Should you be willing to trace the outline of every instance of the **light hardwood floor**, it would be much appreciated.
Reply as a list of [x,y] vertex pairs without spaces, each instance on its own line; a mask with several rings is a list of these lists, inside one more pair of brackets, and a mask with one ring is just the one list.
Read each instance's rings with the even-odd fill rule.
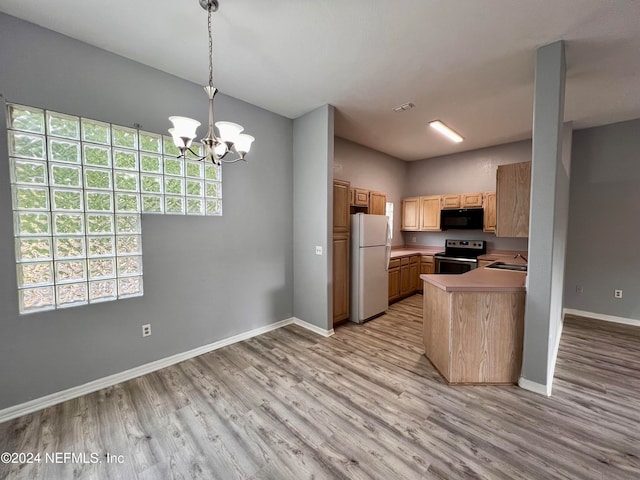
[[566,320],[558,359],[553,397],[546,398],[515,387],[447,387],[423,355],[421,332],[422,297],[418,295],[392,305],[388,314],[363,325],[348,324],[337,328],[335,336],[325,339],[293,325],[115,386],[0,425],[0,452],[65,452],[122,455],[125,463],[83,463],[0,465],[0,478],[21,479],[236,479],[418,479],[640,479],[640,329],[572,318]]

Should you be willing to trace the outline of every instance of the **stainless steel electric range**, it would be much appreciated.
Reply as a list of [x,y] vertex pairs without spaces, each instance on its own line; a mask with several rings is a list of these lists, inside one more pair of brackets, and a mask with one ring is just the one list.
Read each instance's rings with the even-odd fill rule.
[[482,240],[453,240],[447,239],[445,242],[445,251],[434,255],[435,265],[435,273],[450,274],[462,274],[478,267],[478,263],[477,257],[486,253],[486,241]]

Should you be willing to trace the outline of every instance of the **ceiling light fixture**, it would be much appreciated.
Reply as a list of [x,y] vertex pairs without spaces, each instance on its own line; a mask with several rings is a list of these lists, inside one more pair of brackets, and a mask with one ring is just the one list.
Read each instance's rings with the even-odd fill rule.
[[458,133],[454,131],[442,122],[438,120],[429,123],[430,126],[456,143],[459,143],[463,141],[463,137],[458,134]]
[[[255,139],[250,135],[242,133],[244,128],[236,123],[221,121],[215,123],[220,135],[216,135],[214,128],[213,106],[214,98],[218,90],[213,86],[213,48],[211,18],[211,14],[218,10],[218,0],[199,0],[200,5],[208,12],[209,66],[209,83],[204,88],[209,98],[209,129],[206,137],[201,140],[204,146],[204,155],[200,156],[191,149],[191,145],[196,136],[196,130],[202,124],[194,119],[178,116],[168,117],[174,127],[169,129],[175,145],[180,151],[178,158],[186,158],[187,151],[197,156],[199,160],[209,160],[217,165],[224,163],[234,163],[240,160],[244,160],[246,155],[249,151],[252,143]],[[236,158],[224,158],[231,152],[237,154]]]

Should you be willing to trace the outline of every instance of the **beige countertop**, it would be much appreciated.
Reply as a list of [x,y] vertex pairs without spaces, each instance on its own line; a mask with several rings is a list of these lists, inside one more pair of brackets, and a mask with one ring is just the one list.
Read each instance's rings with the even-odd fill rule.
[[[481,267],[462,274],[424,274],[420,275],[421,279],[447,292],[460,291],[467,291],[471,292],[484,291],[503,291],[508,292],[525,291],[526,272],[503,270],[488,269],[485,267]],[[514,260],[512,255],[508,257],[510,263],[526,263],[520,258]]]
[[405,256],[418,255],[433,255],[437,253],[441,252],[445,249],[442,247],[431,247],[409,248],[404,247],[400,248],[392,247],[391,254],[391,258],[397,258]]

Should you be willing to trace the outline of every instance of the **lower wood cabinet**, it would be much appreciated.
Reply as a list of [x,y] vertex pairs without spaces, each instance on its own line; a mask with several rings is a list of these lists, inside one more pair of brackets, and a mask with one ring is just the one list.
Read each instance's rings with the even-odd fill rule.
[[390,260],[389,265],[388,273],[389,277],[388,283],[389,299],[389,303],[392,303],[400,299],[400,258]]
[[396,258],[391,260],[389,266],[389,304],[416,293],[420,288],[420,255],[412,255]]
[[349,300],[350,296],[349,269],[350,236],[347,232],[346,234],[334,234],[333,240],[333,324],[348,319],[350,314],[350,307]]

